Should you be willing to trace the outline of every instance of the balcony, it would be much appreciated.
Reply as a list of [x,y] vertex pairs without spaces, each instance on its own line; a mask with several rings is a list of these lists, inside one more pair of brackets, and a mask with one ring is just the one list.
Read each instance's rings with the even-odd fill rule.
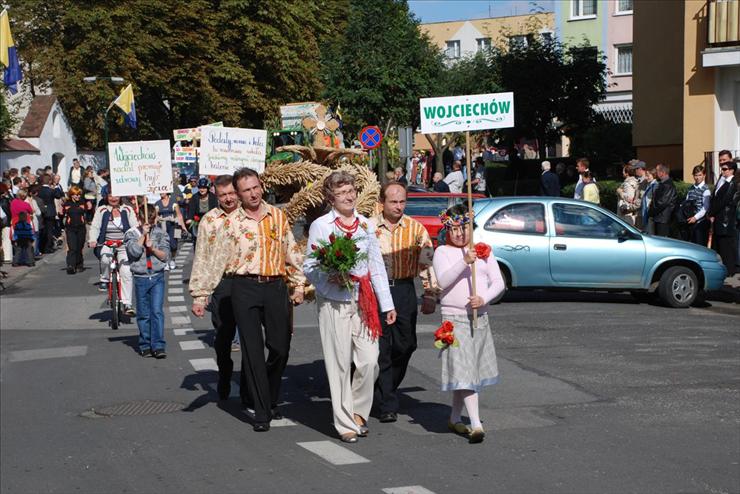
[[712,46],[740,45],[740,0],[710,0],[708,3],[708,44]]
[[708,0],[706,12],[707,16],[707,42],[708,46],[702,53],[702,67],[721,67],[740,66],[740,0]]

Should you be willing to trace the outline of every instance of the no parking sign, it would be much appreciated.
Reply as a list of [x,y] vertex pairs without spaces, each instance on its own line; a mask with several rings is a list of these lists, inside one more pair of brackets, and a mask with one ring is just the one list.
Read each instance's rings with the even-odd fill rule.
[[365,149],[374,149],[380,146],[383,137],[379,127],[375,126],[367,126],[360,130],[359,137],[360,142]]

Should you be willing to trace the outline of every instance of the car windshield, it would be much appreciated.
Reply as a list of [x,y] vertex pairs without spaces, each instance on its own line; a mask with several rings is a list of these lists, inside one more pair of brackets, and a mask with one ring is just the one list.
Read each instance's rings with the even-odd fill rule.
[[448,210],[449,198],[447,197],[408,197],[405,213],[410,216],[437,216],[442,212]]

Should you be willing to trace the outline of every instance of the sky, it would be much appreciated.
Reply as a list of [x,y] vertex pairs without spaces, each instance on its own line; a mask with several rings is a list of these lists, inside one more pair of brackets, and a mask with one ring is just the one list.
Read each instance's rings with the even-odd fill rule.
[[554,11],[554,0],[430,0],[407,0],[412,13],[424,23],[447,21],[529,14],[537,5],[547,11]]

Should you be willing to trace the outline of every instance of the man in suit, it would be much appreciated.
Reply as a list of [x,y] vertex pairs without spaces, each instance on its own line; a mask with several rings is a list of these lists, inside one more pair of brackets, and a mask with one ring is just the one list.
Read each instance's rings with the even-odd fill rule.
[[677,195],[675,187],[670,177],[670,170],[666,165],[658,164],[656,168],[658,183],[653,195],[653,200],[650,205],[649,210],[649,217],[654,221],[655,227],[655,235],[670,237],[670,226],[677,201]]
[[41,176],[40,181],[42,186],[39,192],[39,198],[44,202],[45,208],[42,208],[42,224],[40,228],[40,250],[45,254],[54,252],[54,238],[53,234],[57,213],[55,199],[61,199],[63,195],[59,189],[55,189],[51,187],[52,177],[45,174]]
[[558,176],[553,172],[551,170],[551,165],[549,161],[543,161],[541,165],[542,169],[542,172],[540,180],[540,195],[545,196],[560,197],[560,184]]
[[709,216],[712,223],[713,239],[712,244],[714,249],[722,258],[723,263],[727,269],[729,276],[733,276],[736,271],[737,241],[736,212],[738,197],[738,188],[734,179],[734,175],[738,165],[733,161],[731,153],[725,149],[719,153],[719,158],[721,176],[715,188],[710,205]]

